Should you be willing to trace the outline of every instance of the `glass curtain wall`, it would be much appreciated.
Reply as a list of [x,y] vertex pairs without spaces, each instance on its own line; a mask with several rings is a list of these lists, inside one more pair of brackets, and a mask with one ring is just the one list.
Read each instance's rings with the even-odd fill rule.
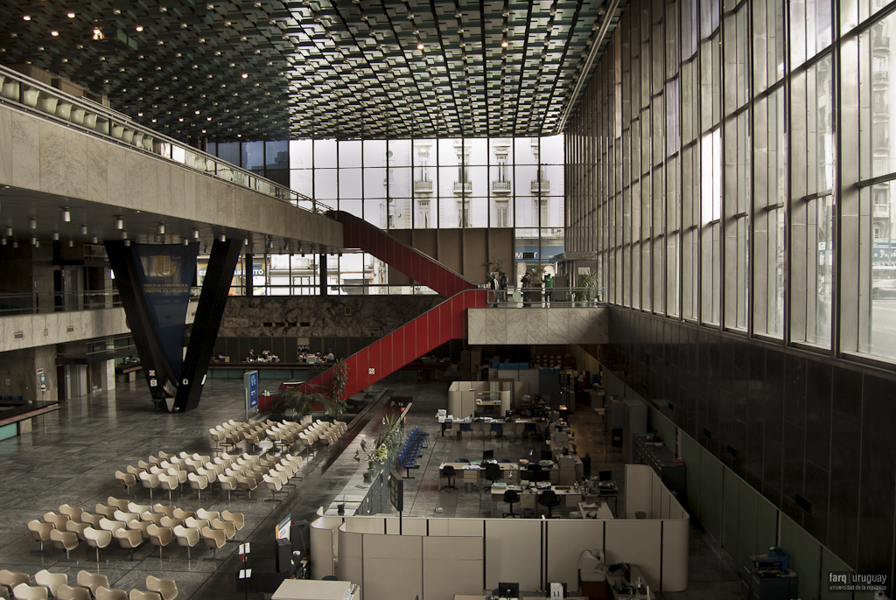
[[568,253],[596,257],[590,262],[608,302],[835,356],[860,355],[870,360],[892,361],[896,355],[896,87],[889,82],[896,41],[896,13],[888,0],[792,0],[666,0],[659,2],[635,0],[627,9],[565,131],[569,206],[565,217]]
[[[285,185],[336,210],[346,211],[384,229],[516,228],[516,262],[520,271],[529,263],[550,262],[565,251],[565,230],[564,141],[562,135],[542,138],[349,140],[295,140],[287,142],[235,142],[209,145],[209,152],[266,176],[284,165]],[[307,251],[296,248],[268,248],[265,254],[253,256],[253,294],[258,295],[318,294],[320,282],[321,259]],[[329,294],[413,293],[413,289],[389,289],[386,266],[368,254],[347,254],[326,257]],[[302,207],[312,209],[310,201]]]

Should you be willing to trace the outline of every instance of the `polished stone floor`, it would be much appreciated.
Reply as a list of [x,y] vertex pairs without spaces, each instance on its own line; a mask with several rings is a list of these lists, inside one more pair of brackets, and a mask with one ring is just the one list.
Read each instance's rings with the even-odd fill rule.
[[[67,559],[65,553],[46,543],[43,555],[24,524],[65,503],[92,511],[97,503],[105,503],[108,496],[129,497],[114,479],[114,472],[160,451],[211,453],[214,448],[206,430],[228,419],[245,419],[241,382],[211,379],[198,410],[176,415],[156,413],[141,383],[126,384],[116,390],[66,402],[58,412],[35,419],[32,432],[0,442],[0,567],[32,574],[43,568],[68,574],[71,581],[81,569],[104,572],[115,588],[143,588],[146,575],[175,578],[182,598],[227,600],[247,597],[235,581],[240,565],[233,542],[213,554],[201,545],[194,548],[189,561],[186,548],[171,544],[160,552],[157,546],[144,545],[131,556],[114,543],[99,552],[99,565],[94,550],[82,543]],[[504,512],[504,503],[492,503],[489,494],[474,490],[439,491],[438,464],[449,459],[481,456],[482,449],[494,449],[497,458],[520,458],[540,451],[540,443],[526,438],[441,437],[434,413],[447,405],[446,384],[393,381],[381,383],[382,399],[360,397],[368,403],[351,426],[345,444],[318,448],[304,456],[303,480],[280,502],[269,502],[270,492],[260,488],[249,497],[235,493],[230,500],[216,489],[198,500],[194,490],[175,491],[171,503],[186,509],[228,510],[245,514],[247,524],[237,537],[252,543],[251,568],[260,571],[274,571],[273,527],[288,514],[295,520],[313,520],[319,507],[330,505],[362,465],[354,459],[358,433],[365,437],[377,424],[370,422],[380,405],[396,395],[414,399],[408,422],[432,434],[420,467],[405,484],[405,515],[475,517]],[[692,524],[688,591],[656,596],[662,600],[703,600],[738,597],[739,587],[732,561],[696,524]],[[593,473],[609,468],[620,481],[624,468],[620,449],[609,446],[598,416],[582,406],[570,419],[579,455],[590,452]],[[130,498],[145,504],[151,502],[146,488],[131,488]],[[154,501],[168,502],[167,493],[156,491]],[[619,506],[625,501],[623,488]]]

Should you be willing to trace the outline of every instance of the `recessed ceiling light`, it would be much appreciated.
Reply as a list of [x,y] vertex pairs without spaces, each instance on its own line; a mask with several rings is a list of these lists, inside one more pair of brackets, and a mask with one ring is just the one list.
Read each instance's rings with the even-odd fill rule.
[[24,15],[23,18],[23,20],[28,21],[32,20],[31,19],[30,15]]
[[74,12],[68,12],[67,15],[68,18],[72,19],[76,16]]
[[137,32],[142,32],[143,30],[143,26],[141,25],[139,25],[135,27],[135,28]]
[[59,35],[59,32],[55,30],[51,30],[51,35],[55,37]]
[[241,76],[243,79],[247,79],[248,78],[248,74],[246,73],[242,73]]

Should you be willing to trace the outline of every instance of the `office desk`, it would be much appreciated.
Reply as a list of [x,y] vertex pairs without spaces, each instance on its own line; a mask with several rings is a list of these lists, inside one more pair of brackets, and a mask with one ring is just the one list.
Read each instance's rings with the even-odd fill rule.
[[614,516],[607,503],[594,503],[578,502],[578,509],[583,519],[614,519]]
[[[459,462],[447,462],[440,465],[440,471],[446,466],[453,466],[459,477],[462,474],[464,483],[470,483],[478,486],[481,478],[484,478],[485,467],[478,464]],[[512,484],[518,484],[520,480],[519,473],[520,468],[518,463],[497,463],[501,470],[502,481]]]
[[299,580],[288,579],[283,582],[272,596],[272,600],[351,600],[357,597],[355,593],[356,586],[350,582],[344,581],[333,581]]
[[[646,585],[648,585],[641,573],[639,567],[633,565],[630,567],[631,575],[631,583],[637,584],[640,580],[641,584],[637,590],[625,587],[627,583],[622,576],[619,570],[607,574],[607,580],[614,600],[648,600]],[[655,597],[655,593],[650,593],[651,597]]]
[[513,490],[522,495],[526,491],[537,495],[548,489],[552,490],[557,494],[558,498],[564,501],[564,505],[568,507],[575,507],[582,499],[582,488],[577,489],[571,486],[551,486],[550,488],[538,489],[533,486],[523,491],[522,486],[510,484],[504,487],[492,487],[492,501],[497,502],[502,502],[505,491]]

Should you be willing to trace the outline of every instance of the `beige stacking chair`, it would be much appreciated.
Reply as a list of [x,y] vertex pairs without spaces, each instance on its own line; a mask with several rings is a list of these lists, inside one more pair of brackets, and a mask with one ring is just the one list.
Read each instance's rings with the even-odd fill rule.
[[202,537],[199,529],[179,525],[173,528],[173,532],[178,544],[188,549],[188,560],[190,560],[190,549],[196,545]]
[[158,525],[164,528],[169,528],[173,529],[176,525],[183,525],[185,520],[173,517],[163,516]]
[[201,490],[209,488],[209,479],[205,475],[201,475],[194,473],[188,473],[187,477],[190,483],[190,486],[197,491],[199,501],[201,502]]
[[97,589],[97,591],[95,596],[96,600],[128,600],[128,592],[119,589],[109,588],[104,586]]
[[165,505],[158,503],[152,506],[152,511],[158,513],[162,513],[173,518],[176,507],[172,505]]
[[88,545],[95,548],[97,563],[99,563],[99,549],[108,547],[112,539],[112,531],[102,529],[98,530],[88,526],[83,532],[83,536]]
[[228,540],[232,540],[236,534],[236,529],[235,525],[231,522],[227,521],[223,521],[219,519],[213,519],[211,523],[211,527],[212,529],[224,531],[226,536]]
[[153,496],[153,489],[158,488],[160,485],[159,477],[157,475],[144,471],[139,474],[139,477],[144,487],[149,489],[150,493],[151,500]]
[[170,474],[158,474],[157,478],[160,484],[161,489],[168,491],[169,498],[169,502],[171,502],[171,494],[173,490],[179,489],[180,483],[178,477]]
[[195,511],[185,510],[175,507],[175,508],[171,516],[176,519],[185,520],[189,517],[196,517]]
[[165,513],[159,512],[152,512],[146,511],[141,514],[141,520],[149,522],[155,524],[160,524],[162,518],[169,516]]
[[60,515],[55,513],[51,511],[44,514],[43,518],[45,522],[52,524],[55,529],[62,531],[66,531],[66,522],[70,520],[69,516],[64,514]]
[[80,522],[83,509],[79,507],[72,507],[67,504],[59,505],[59,512],[60,514],[68,516],[69,519],[73,521]]
[[128,600],[162,600],[161,594],[157,592],[139,590],[137,589],[131,589],[128,595]]
[[228,503],[230,502],[231,492],[238,490],[238,482],[236,478],[222,475],[218,477],[218,483],[222,491],[225,490],[228,492]]
[[113,520],[102,518],[99,523],[99,529],[111,532],[117,529],[123,528],[127,528],[127,523],[122,521]]
[[211,519],[203,519],[195,517],[188,517],[182,525],[188,528],[192,528],[196,529],[201,530],[206,527],[211,527]]
[[127,528],[129,530],[135,530],[139,531],[144,539],[148,539],[150,537],[146,531],[149,526],[154,524],[159,525],[159,523],[154,523],[153,521],[143,520],[133,520],[128,523]]
[[0,569],[0,586],[5,587],[10,596],[13,588],[22,583],[30,583],[31,579],[29,573],[15,572],[5,569]]
[[89,589],[92,595],[97,597],[97,590],[101,587],[109,588],[109,582],[106,575],[98,573],[92,573],[85,570],[78,571],[76,582],[78,586]]
[[219,530],[215,530],[209,527],[201,529],[201,534],[207,547],[213,549],[213,555],[212,560],[215,560],[216,554],[216,550],[223,547],[226,543],[226,535],[224,531]]
[[178,590],[174,579],[157,578],[150,575],[146,579],[146,587],[148,591],[158,592],[162,596],[162,600],[174,600],[178,594]]
[[21,583],[13,588],[12,593],[15,600],[47,600],[49,592],[47,588],[40,586],[31,586],[26,583]]
[[122,486],[126,488],[126,493],[130,494],[130,487],[136,485],[137,481],[136,475],[132,473],[128,473],[117,470],[115,473],[115,477],[118,483]]
[[95,510],[96,514],[109,519],[112,519],[115,511],[117,508],[112,506],[108,506],[100,503],[95,504]]
[[241,513],[232,513],[228,510],[224,510],[221,514],[222,520],[227,521],[233,523],[237,531],[241,530],[245,524],[244,515]]
[[82,531],[92,526],[88,523],[83,523],[72,521],[68,521],[66,524],[66,530],[77,534],[79,538],[86,541]]
[[50,532],[50,538],[57,548],[66,550],[67,560],[70,556],[70,551],[78,547],[80,540],[76,533],[67,531],[62,531],[55,529]]
[[153,508],[152,505],[143,505],[132,502],[128,502],[127,512],[134,513],[140,515],[144,512],[152,511]]
[[58,586],[55,596],[57,600],[91,600],[91,594],[88,589],[80,587],[73,587],[66,584]]
[[114,507],[122,511],[127,511],[128,504],[130,503],[130,499],[119,499],[112,496],[108,496],[106,504],[110,506]]
[[209,521],[209,523],[214,519],[218,518],[218,519],[222,518],[220,512],[207,510],[202,508],[198,508],[196,512],[196,518]]
[[44,569],[43,569],[34,574],[34,581],[38,586],[42,586],[48,589],[51,596],[56,597],[58,596],[57,592],[60,585],[67,585],[68,581],[66,573],[52,573]]
[[[111,533],[118,541],[121,548],[130,550],[131,554],[130,559],[133,560],[134,551],[144,543],[145,539],[148,539],[148,534],[144,535],[145,531],[138,528],[129,528],[127,529],[117,529]],[[152,523],[146,523],[148,527]],[[138,523],[137,520],[131,523]]]
[[160,552],[159,557],[162,558],[162,548],[170,544],[174,537],[173,534],[173,530],[170,528],[161,527],[156,525],[152,525],[147,528],[147,532],[149,535],[149,540],[151,544],[159,546]]
[[50,541],[50,532],[54,529],[54,525],[52,523],[42,522],[37,519],[27,522],[27,526],[32,535],[33,539],[40,542],[40,552],[43,553],[43,546],[45,541]]

